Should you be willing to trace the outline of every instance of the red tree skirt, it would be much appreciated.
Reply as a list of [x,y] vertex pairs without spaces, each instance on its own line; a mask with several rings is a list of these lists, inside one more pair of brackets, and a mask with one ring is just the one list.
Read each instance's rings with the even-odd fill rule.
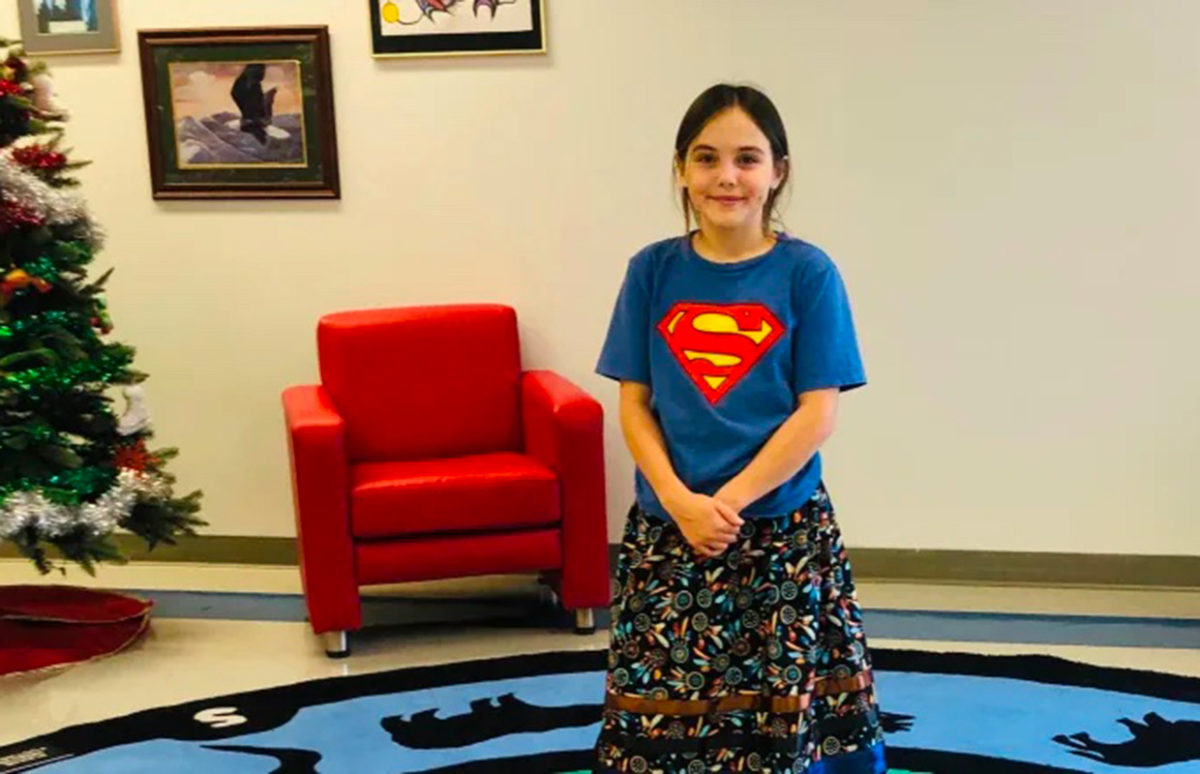
[[0,676],[64,666],[113,654],[135,642],[147,629],[152,602],[116,593],[70,586],[0,585]]

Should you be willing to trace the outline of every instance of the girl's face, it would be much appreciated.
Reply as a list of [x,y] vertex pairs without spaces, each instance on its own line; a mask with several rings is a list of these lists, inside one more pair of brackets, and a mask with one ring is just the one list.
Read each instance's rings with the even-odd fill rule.
[[765,204],[769,193],[780,184],[785,162],[772,157],[769,141],[749,115],[735,106],[718,113],[703,128],[687,149],[687,155],[677,169],[678,184],[686,189],[702,229],[737,230],[762,230]]

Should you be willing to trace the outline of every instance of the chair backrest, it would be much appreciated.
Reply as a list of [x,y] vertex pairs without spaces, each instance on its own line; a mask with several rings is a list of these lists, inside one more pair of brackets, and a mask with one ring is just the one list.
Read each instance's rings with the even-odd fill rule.
[[318,323],[318,350],[321,380],[347,424],[347,452],[352,462],[425,459],[521,449],[520,400],[520,359],[515,309],[497,304],[459,304],[343,312],[323,316]]

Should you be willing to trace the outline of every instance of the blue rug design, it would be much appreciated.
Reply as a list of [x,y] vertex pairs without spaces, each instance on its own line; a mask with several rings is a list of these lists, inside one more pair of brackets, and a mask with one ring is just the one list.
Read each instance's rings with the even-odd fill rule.
[[[447,773],[502,772],[572,774],[591,770],[591,752],[599,727],[605,656],[604,651],[564,651],[325,679],[182,704],[70,728],[0,748],[0,774],[34,771],[73,774],[81,772],[267,774],[403,772]],[[936,774],[1010,774],[1147,771],[1162,774],[1200,773],[1200,680],[1145,671],[1100,668],[1045,656],[989,656],[875,649],[874,656],[891,771]]]

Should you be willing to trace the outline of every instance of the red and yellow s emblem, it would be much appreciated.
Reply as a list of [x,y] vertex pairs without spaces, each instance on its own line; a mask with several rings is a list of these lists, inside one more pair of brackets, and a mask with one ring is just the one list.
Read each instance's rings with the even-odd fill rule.
[[726,304],[680,302],[675,304],[657,325],[657,329],[685,371],[711,404],[715,404],[739,381],[746,375],[762,356],[785,333],[782,324],[764,305],[758,303]]

